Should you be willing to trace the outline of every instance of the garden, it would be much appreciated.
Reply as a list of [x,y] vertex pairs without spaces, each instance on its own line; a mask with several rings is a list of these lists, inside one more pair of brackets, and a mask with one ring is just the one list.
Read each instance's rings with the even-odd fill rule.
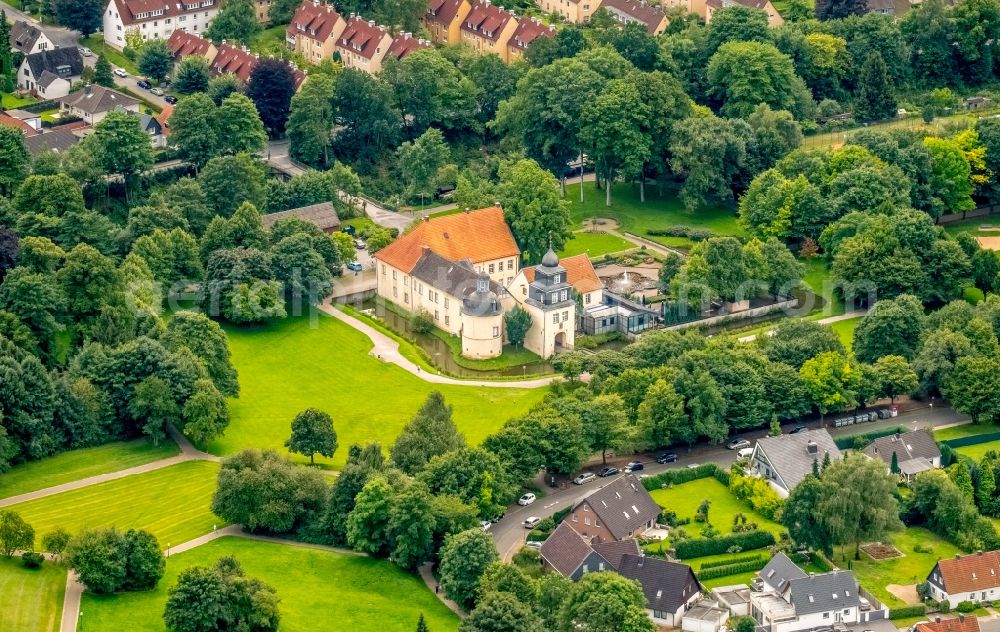
[[[432,390],[439,390],[454,409],[455,422],[470,444],[477,445],[488,435],[498,430],[507,419],[520,415],[542,399],[548,389],[484,388],[431,384],[390,363],[368,356],[372,343],[364,334],[333,318],[321,314],[311,323],[307,317],[289,318],[254,328],[226,327],[234,365],[239,373],[241,397],[229,401],[231,421],[225,435],[205,446],[212,454],[229,455],[249,446],[282,450],[295,414],[310,406],[331,414],[340,447],[332,459],[318,458],[317,463],[336,468],[344,465],[349,445],[377,441],[388,447]],[[374,406],[358,406],[358,395],[378,398]]]
[[102,596],[85,593],[82,604],[87,632],[116,632],[127,629],[131,632],[162,632],[165,628],[162,617],[168,589],[175,584],[180,571],[195,565],[210,566],[220,557],[232,555],[240,562],[247,576],[258,578],[276,588],[281,616],[280,629],[284,632],[310,632],[317,629],[351,630],[355,632],[413,632],[422,613],[430,630],[455,630],[459,619],[436,598],[418,577],[404,572],[388,561],[325,550],[232,537],[224,537],[194,549],[168,558],[164,575],[154,590]]
[[35,529],[36,539],[61,527],[74,535],[83,530],[104,527],[115,527],[121,530],[140,528],[148,530],[164,545],[171,543],[178,544],[212,531],[213,525],[222,526],[223,522],[211,513],[211,499],[215,489],[219,465],[213,462],[191,461],[157,470],[13,505],[5,509],[16,512]]
[[57,632],[60,628],[61,615],[66,582],[66,570],[63,566],[52,564],[43,564],[39,569],[26,569],[18,558],[0,558],[0,630],[22,632]]

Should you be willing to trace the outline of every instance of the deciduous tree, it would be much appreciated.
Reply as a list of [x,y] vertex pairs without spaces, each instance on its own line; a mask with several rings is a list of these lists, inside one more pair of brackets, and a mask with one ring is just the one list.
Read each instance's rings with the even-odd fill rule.
[[[273,137],[284,132],[289,117],[291,100],[295,92],[295,79],[291,68],[287,62],[277,59],[260,59],[254,67],[247,84],[246,94],[254,103],[265,128]],[[219,15],[213,23],[218,22]]]
[[441,586],[447,596],[466,607],[471,607],[476,597],[477,589],[480,579],[490,565],[499,560],[498,554],[492,536],[477,527],[448,537],[439,554],[441,562],[439,568]]
[[173,56],[165,40],[159,39],[152,39],[145,42],[139,53],[137,63],[139,71],[155,82],[162,82],[171,72],[173,68]]
[[34,530],[18,513],[11,511],[2,511],[0,515],[0,553],[9,558],[18,550],[27,551],[33,549],[35,536]]
[[465,438],[457,429],[452,419],[452,407],[445,404],[444,398],[439,391],[432,391],[415,415],[405,426],[390,449],[391,457],[396,466],[406,473],[413,475],[420,471],[432,457],[465,447]]
[[292,435],[284,444],[290,451],[308,456],[310,460],[310,464],[314,464],[314,455],[318,453],[331,459],[338,446],[332,419],[327,413],[314,408],[309,408],[297,414],[291,423]]

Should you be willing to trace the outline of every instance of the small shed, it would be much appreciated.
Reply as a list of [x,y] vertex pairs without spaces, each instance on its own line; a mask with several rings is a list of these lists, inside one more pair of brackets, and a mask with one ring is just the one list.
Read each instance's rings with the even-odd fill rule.
[[684,615],[682,621],[682,630],[689,632],[718,632],[728,619],[730,615],[729,611],[720,607],[714,602],[707,600],[701,600],[693,605]]
[[293,217],[312,224],[318,227],[326,233],[332,233],[339,230],[341,223],[332,202],[325,202],[265,215],[262,219],[265,228],[269,229],[278,221]]
[[750,588],[745,584],[717,587],[712,590],[712,597],[716,599],[720,607],[728,609],[731,616],[746,616],[750,615]]
[[991,98],[984,96],[975,96],[964,99],[963,103],[964,107],[968,110],[973,110],[988,109],[993,107],[993,101]]

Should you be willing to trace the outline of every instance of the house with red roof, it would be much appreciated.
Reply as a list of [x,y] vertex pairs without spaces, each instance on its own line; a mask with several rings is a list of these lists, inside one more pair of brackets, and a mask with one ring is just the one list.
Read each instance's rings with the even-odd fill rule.
[[428,0],[428,6],[424,17],[424,21],[433,41],[442,44],[458,44],[462,39],[460,29],[463,22],[471,10],[472,6],[468,0]]
[[221,0],[110,0],[106,6],[103,17],[103,26],[104,40],[107,45],[122,51],[126,45],[126,33],[135,31],[143,40],[168,39],[174,31],[178,29],[196,34],[204,33],[217,13],[221,5]]
[[412,33],[406,32],[397,34],[390,44],[387,56],[398,60],[403,59],[416,50],[433,47],[430,41],[422,38],[413,37]]
[[194,55],[203,57],[210,65],[219,51],[211,41],[189,32],[177,28],[170,36],[168,43],[168,47],[176,63],[186,57]]
[[655,36],[661,35],[665,31],[668,22],[665,13],[657,6],[647,3],[642,0],[603,0],[601,7],[607,11],[617,21],[622,25],[637,23],[643,25],[649,34]]
[[1000,551],[979,552],[966,555],[956,555],[952,558],[940,559],[928,575],[927,580],[932,597],[939,601],[949,601],[953,607],[962,601],[983,602],[991,602],[1000,598]]
[[286,27],[286,42],[289,49],[300,54],[311,63],[317,64],[326,59],[333,59],[337,41],[347,26],[347,22],[331,5],[322,3],[318,0],[304,0],[295,13],[290,24]]
[[601,7],[602,0],[536,0],[536,4],[547,14],[558,14],[567,21],[576,24],[588,22],[595,11]]
[[505,62],[509,62],[509,52],[508,43],[519,23],[513,14],[494,4],[489,0],[475,0],[469,13],[460,25],[461,41],[467,44],[478,53],[495,53]]
[[523,57],[525,51],[532,42],[541,37],[551,37],[555,35],[555,28],[545,24],[536,18],[532,17],[523,17],[518,21],[518,25],[508,42],[508,60],[512,63]]
[[784,20],[770,0],[690,0],[690,12],[697,14],[704,20],[706,24],[710,23],[715,12],[722,9],[739,6],[747,8],[766,12],[769,26],[773,28],[778,27],[784,24]]
[[254,53],[244,46],[240,47],[229,44],[224,40],[218,48],[218,51],[210,66],[211,71],[217,76],[228,74],[234,75],[245,84],[249,79],[251,73],[260,56]]
[[351,13],[345,29],[336,42],[336,51],[344,68],[353,68],[374,74],[380,71],[384,60],[393,41],[393,37],[385,27],[378,25],[372,20],[366,20],[360,16]]

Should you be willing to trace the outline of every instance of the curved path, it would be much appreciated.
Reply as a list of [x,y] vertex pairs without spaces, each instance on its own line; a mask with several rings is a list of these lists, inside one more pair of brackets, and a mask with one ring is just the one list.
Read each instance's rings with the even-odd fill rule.
[[399,344],[382,332],[328,304],[323,304],[318,307],[325,313],[341,321],[364,334],[372,341],[373,347],[369,354],[382,360],[395,364],[422,380],[432,383],[465,386],[472,386],[496,388],[537,388],[547,386],[553,382],[562,378],[558,376],[551,376],[529,380],[503,381],[475,380],[465,380],[429,373],[399,353]]
[[[813,321],[822,325],[827,325],[841,321],[862,317],[867,314],[867,310],[861,309],[848,312],[842,314]],[[756,334],[744,336],[737,339],[741,342],[752,342],[759,336],[769,336],[773,334],[774,330],[770,329],[761,334]]]

